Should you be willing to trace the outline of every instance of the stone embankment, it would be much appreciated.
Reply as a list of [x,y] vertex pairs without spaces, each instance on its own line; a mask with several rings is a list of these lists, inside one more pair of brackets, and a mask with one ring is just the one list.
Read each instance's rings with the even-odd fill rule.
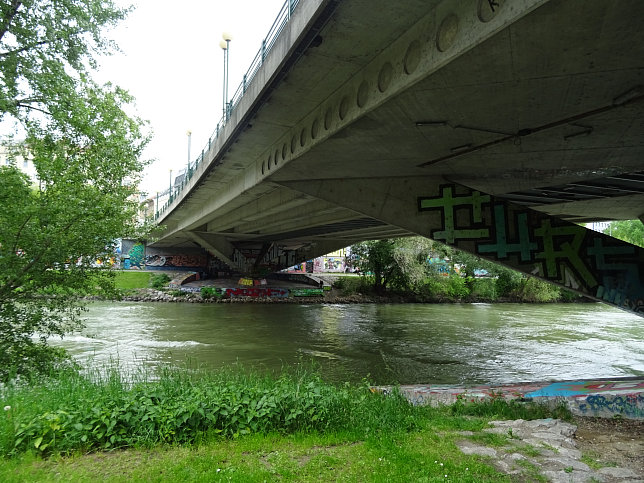
[[[606,461],[604,455],[586,451],[580,440],[576,439],[577,425],[554,419],[543,419],[530,421],[521,420],[507,421],[492,421],[491,427],[483,430],[488,433],[492,433],[507,438],[505,443],[491,447],[480,444],[479,440],[466,439],[475,435],[465,431],[461,433],[465,438],[456,444],[464,454],[486,457],[500,471],[522,481],[537,481],[544,478],[552,482],[627,482],[644,481],[644,469],[639,466],[642,458],[637,456],[643,442],[632,437],[631,447],[616,461]],[[644,427],[634,422],[638,428]]]
[[334,290],[326,292],[324,296],[308,297],[261,297],[203,298],[200,294],[184,292],[180,295],[176,295],[171,292],[148,288],[146,289],[139,289],[123,296],[122,300],[128,301],[147,302],[166,302],[175,303],[179,302],[194,303],[268,303],[315,304],[319,303],[342,304],[369,303],[391,303],[396,301],[401,302],[404,300],[397,300],[390,297],[376,297],[359,294],[341,295]]

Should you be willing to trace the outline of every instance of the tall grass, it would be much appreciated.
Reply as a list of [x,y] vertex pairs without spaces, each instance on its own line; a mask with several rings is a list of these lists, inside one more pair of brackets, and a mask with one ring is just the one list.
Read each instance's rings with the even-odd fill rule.
[[355,440],[390,438],[411,431],[432,428],[481,430],[490,419],[558,417],[567,416],[565,411],[554,412],[544,407],[497,400],[473,404],[459,402],[453,406],[436,408],[413,406],[396,391],[387,396],[371,392],[367,383],[334,385],[324,382],[317,372],[303,363],[278,375],[248,371],[236,366],[216,371],[192,370],[188,368],[166,368],[157,373],[142,371],[124,374],[117,366],[81,373],[68,369],[42,380],[8,385],[0,388],[0,406],[5,409],[0,416],[0,457],[9,457],[31,452],[38,455],[62,454],[132,447],[151,447],[162,444],[185,445],[252,434],[289,434],[293,433],[340,434]]
[[72,371],[63,372],[36,384],[3,387],[0,405],[7,408],[0,417],[0,455],[7,456],[30,451],[43,454],[130,447],[148,447],[159,444],[189,444],[213,437],[237,437],[244,434],[277,432],[281,433],[341,431],[357,431],[363,434],[370,432],[408,430],[414,427],[413,408],[401,396],[387,397],[371,393],[366,385],[349,385],[335,386],[324,382],[317,373],[303,369],[274,376],[232,368],[215,372],[181,369],[165,369],[157,376],[145,373],[123,375],[118,369],[112,368],[105,371],[82,375]]

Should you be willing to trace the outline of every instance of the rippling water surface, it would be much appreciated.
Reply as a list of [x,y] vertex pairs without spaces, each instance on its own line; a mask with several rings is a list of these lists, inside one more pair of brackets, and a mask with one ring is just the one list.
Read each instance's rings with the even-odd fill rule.
[[118,303],[91,304],[84,330],[59,342],[81,361],[93,360],[100,362],[118,359],[123,367],[147,366],[155,367],[168,363],[195,363],[214,368],[240,361],[243,365],[274,369],[306,359],[316,359],[327,379],[357,381],[365,377],[375,383],[501,383],[537,380],[644,375],[644,319],[600,304],[549,304],[545,305],[483,304],[310,305]]

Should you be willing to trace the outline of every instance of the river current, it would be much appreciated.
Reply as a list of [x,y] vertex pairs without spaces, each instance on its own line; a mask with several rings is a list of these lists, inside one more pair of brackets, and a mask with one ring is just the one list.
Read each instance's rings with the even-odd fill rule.
[[318,364],[324,377],[336,381],[358,381],[364,378],[375,384],[398,383],[402,384],[429,383],[453,384],[504,383],[545,380],[626,376],[644,376],[644,319],[600,304],[365,304],[347,305],[136,303],[131,302],[97,302],[90,305],[86,317],[86,329],[53,343],[65,347],[82,363],[101,364],[117,360],[122,368],[156,367],[172,364],[217,368],[239,362],[247,367],[274,370],[312,359]]

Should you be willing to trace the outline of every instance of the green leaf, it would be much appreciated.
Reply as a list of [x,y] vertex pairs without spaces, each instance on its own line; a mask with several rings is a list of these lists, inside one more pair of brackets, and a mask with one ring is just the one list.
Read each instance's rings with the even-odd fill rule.
[[37,450],[39,448],[43,440],[43,436],[36,438],[36,440],[34,440],[34,446]]

